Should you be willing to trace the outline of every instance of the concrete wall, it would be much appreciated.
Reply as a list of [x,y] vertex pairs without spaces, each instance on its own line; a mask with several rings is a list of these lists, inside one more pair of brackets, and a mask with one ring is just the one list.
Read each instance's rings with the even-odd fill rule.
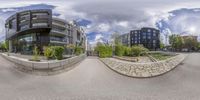
[[77,63],[78,63],[86,58],[86,55],[84,54],[70,58],[62,60],[56,60],[41,62],[29,61],[26,59],[21,59],[17,57],[13,56],[9,56],[6,54],[1,54],[3,57],[12,62],[17,66],[17,68],[23,71],[28,72],[32,72],[36,71],[37,72],[42,72],[42,74],[49,74],[49,72],[52,72],[61,70],[72,67],[73,66]]

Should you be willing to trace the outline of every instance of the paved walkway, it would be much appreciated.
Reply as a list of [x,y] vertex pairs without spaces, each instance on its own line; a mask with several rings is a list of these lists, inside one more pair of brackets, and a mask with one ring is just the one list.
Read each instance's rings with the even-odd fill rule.
[[65,73],[53,76],[35,76],[20,72],[13,68],[13,64],[0,57],[0,99],[3,100],[200,100],[200,54],[194,53],[190,54],[182,64],[172,71],[164,75],[152,78],[144,79],[139,79],[126,77],[118,74],[114,72],[108,68],[96,58],[90,57],[81,62],[77,67],[70,71]]

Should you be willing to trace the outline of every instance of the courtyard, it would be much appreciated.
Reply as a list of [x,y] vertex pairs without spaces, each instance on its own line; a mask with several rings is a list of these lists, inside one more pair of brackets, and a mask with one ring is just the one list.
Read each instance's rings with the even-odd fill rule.
[[132,99],[139,100],[196,100],[200,99],[199,92],[200,94],[200,68],[199,63],[200,53],[189,53],[185,60],[173,70],[163,75],[157,77],[149,78],[133,78],[124,76],[117,73],[113,71],[103,64],[98,58],[94,57],[88,57],[84,60],[78,64],[77,64],[75,68],[67,72],[61,74],[50,76],[41,76],[33,75],[21,72],[14,68],[14,64],[6,60],[0,56],[0,96],[2,100],[25,100],[29,99],[38,100],[69,100],[67,99],[76,100],[134,100]]

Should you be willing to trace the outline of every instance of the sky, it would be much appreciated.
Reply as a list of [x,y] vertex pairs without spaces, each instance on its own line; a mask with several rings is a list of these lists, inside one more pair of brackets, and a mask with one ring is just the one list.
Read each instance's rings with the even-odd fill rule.
[[167,43],[166,36],[173,34],[189,34],[196,35],[200,37],[200,31],[198,27],[200,26],[200,0],[5,0],[0,2],[0,40],[3,40],[5,37],[5,30],[4,25],[7,18],[13,14],[19,11],[31,9],[41,9],[43,8],[48,9],[52,9],[54,16],[61,18],[68,21],[75,20],[84,28],[87,35],[88,40],[90,44],[95,44],[98,42],[104,42],[110,39],[110,35],[115,32],[122,34],[128,33],[130,30],[139,29],[143,27],[153,27],[159,29],[161,32],[161,38],[162,42]]

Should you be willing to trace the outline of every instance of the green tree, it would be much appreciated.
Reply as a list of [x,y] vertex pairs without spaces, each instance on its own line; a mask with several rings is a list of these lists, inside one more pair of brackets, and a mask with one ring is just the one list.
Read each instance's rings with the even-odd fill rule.
[[76,46],[75,49],[75,54],[78,55],[82,54],[83,52],[83,48],[79,47],[81,46]]
[[144,46],[138,45],[140,46],[132,46],[131,51],[132,51],[132,55],[135,56],[141,56],[143,53],[143,55],[147,54],[148,50],[149,49],[142,47]]
[[184,39],[184,47],[191,49],[194,48],[192,49],[196,49],[198,46],[198,42],[191,37],[188,37]]
[[112,47],[108,45],[100,44],[96,46],[95,51],[98,52],[99,56],[99,57],[103,58],[107,57],[111,57],[112,55]]
[[124,56],[131,56],[131,48],[129,47],[124,46]]
[[123,56],[125,51],[125,47],[120,44],[117,44],[115,47],[115,55],[119,56]]
[[184,41],[182,37],[178,35],[172,34],[174,35],[169,36],[169,43],[171,44],[172,48],[176,49],[175,50],[179,49],[179,50],[183,47],[184,43]]
[[200,49],[200,43],[198,43],[198,47],[197,47],[199,51]]
[[9,49],[9,43],[6,39],[6,41],[4,41],[0,44],[0,48],[5,50],[8,51]]
[[180,50],[182,48],[184,44],[183,38],[181,36],[177,36],[176,39],[175,44],[175,48]]
[[160,43],[160,49],[163,49],[164,48],[164,44],[162,43]]

